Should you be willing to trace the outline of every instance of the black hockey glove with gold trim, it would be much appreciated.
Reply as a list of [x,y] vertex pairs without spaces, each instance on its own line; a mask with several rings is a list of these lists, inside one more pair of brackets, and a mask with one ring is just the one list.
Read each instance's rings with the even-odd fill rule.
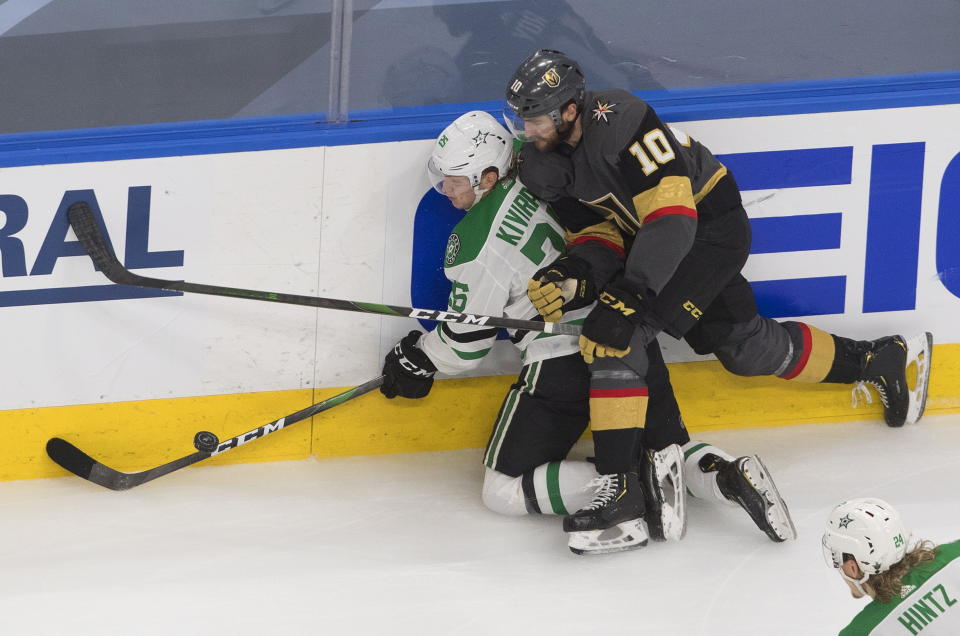
[[630,342],[638,325],[643,323],[644,310],[642,306],[642,298],[630,290],[623,280],[619,279],[608,284],[599,295],[597,304],[584,321],[579,342],[580,352],[587,363],[592,363],[596,357],[623,357],[631,351]]
[[591,277],[592,273],[590,263],[578,256],[561,256],[550,265],[535,272],[528,284],[528,298],[546,322],[558,322],[565,311],[571,311],[588,305],[596,300],[596,289]]

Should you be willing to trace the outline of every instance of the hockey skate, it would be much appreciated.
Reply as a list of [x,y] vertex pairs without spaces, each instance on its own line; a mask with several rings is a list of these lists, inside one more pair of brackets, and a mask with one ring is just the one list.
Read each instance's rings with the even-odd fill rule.
[[683,476],[683,452],[678,444],[673,444],[657,452],[647,449],[641,463],[641,477],[646,498],[646,519],[651,538],[657,541],[673,540],[678,541],[686,535],[686,489]]
[[598,554],[637,549],[647,544],[649,536],[644,516],[645,511],[643,490],[637,472],[617,474],[604,474],[591,481],[589,485],[596,488],[594,498],[587,506],[564,518],[563,529],[569,534],[568,547],[576,554]]
[[700,460],[701,468],[705,472],[717,470],[717,484],[724,497],[740,505],[750,516],[759,528],[764,531],[772,541],[779,542],[795,539],[797,534],[788,509],[765,466],[758,456],[744,456],[731,461],[726,461],[712,454],[707,454]]
[[[869,404],[872,400],[866,385],[870,384],[877,390],[884,408],[885,422],[892,427],[900,427],[907,423],[916,423],[923,414],[926,402],[932,351],[932,334],[928,332],[905,338],[898,335],[881,338],[870,342],[871,347],[863,355],[861,373],[853,392],[852,406],[856,407],[861,394]],[[908,372],[912,366],[915,370],[912,390]]]

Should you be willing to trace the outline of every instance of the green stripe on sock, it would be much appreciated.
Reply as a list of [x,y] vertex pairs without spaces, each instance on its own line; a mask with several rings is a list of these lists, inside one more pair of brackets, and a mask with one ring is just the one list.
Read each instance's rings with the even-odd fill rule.
[[699,450],[710,445],[711,444],[705,443],[699,443],[690,449],[684,452],[684,459],[687,459],[693,454]]
[[558,515],[565,515],[569,514],[565,507],[561,496],[559,484],[559,474],[561,462],[555,461],[548,464],[546,471],[546,479],[548,495],[553,512]]

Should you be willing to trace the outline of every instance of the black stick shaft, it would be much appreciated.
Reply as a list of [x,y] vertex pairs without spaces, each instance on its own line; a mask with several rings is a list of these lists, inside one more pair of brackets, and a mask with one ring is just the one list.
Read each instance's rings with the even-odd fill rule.
[[219,455],[232,449],[275,432],[302,420],[334,407],[379,387],[384,382],[384,376],[381,375],[360,385],[296,412],[227,440],[221,441],[216,450],[208,455],[213,456]]
[[132,273],[122,265],[106,241],[87,202],[78,202],[71,205],[68,211],[69,220],[79,240],[98,269],[114,283],[192,293],[239,298],[331,309],[472,325],[571,335],[578,335],[582,329],[579,325],[491,316],[373,303],[227,287],[147,277]]
[[384,379],[383,375],[313,405],[220,443],[213,453],[198,451],[150,469],[135,473],[125,473],[114,469],[94,459],[71,443],[59,438],[50,438],[45,449],[52,460],[68,471],[95,484],[114,490],[127,490],[185,467],[199,462],[275,432],[292,424],[349,401],[380,386]]

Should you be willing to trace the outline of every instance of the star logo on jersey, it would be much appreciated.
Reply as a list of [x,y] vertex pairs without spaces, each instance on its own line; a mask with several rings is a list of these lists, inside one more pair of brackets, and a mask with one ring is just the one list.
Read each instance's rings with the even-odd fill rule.
[[457,234],[451,234],[448,240],[445,252],[445,264],[449,266],[453,265],[461,248],[461,243]]
[[597,103],[597,108],[593,109],[593,119],[597,121],[602,121],[605,123],[609,123],[608,114],[615,114],[611,107],[618,105],[614,103],[604,103],[598,100]]
[[472,140],[475,146],[478,147],[482,144],[486,142],[486,140],[490,133],[481,131],[477,133],[475,137]]
[[848,515],[846,515],[839,520],[838,525],[841,528],[847,528],[854,520]]

